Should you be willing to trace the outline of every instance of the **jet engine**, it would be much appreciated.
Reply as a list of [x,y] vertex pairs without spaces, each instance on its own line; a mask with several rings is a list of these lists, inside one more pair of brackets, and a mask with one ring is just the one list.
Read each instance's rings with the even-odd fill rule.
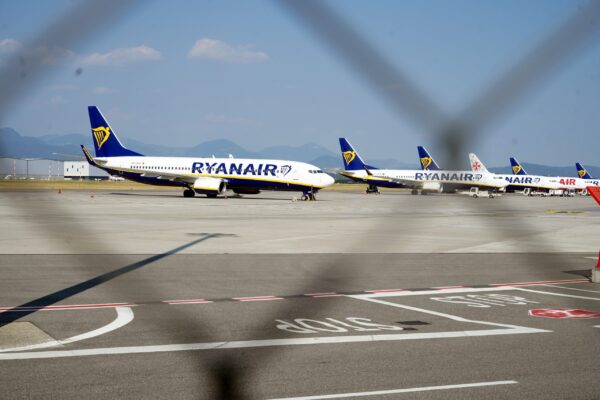
[[196,193],[200,194],[215,195],[225,192],[226,188],[226,184],[225,180],[217,178],[207,177],[200,177],[195,181],[193,185],[193,189]]
[[432,191],[436,191],[440,193],[443,191],[443,187],[441,183],[437,182],[424,182],[421,189],[424,190]]

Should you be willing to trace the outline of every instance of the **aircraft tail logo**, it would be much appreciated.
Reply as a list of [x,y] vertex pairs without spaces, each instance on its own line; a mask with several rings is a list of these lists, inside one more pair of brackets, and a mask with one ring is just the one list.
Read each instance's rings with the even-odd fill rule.
[[420,160],[421,164],[423,169],[428,169],[432,162],[432,158],[430,157],[421,157]]
[[347,165],[349,165],[356,157],[356,152],[352,150],[348,151],[346,151],[342,153],[344,159]]
[[111,133],[110,131],[110,127],[106,127],[100,126],[92,129],[93,134],[97,144],[98,149],[102,148],[102,145],[108,140]]
[[512,165],[512,170],[515,175],[518,175],[521,170],[521,166],[519,165],[514,165],[513,167]]
[[586,169],[583,165],[578,162],[576,163],[576,167],[579,177],[583,179],[593,179],[593,178]]

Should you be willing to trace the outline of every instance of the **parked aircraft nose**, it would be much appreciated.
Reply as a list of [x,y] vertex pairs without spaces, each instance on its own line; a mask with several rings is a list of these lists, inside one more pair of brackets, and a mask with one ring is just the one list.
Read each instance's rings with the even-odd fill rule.
[[335,182],[334,178],[329,175],[324,173],[325,174],[321,174],[321,185],[322,187],[326,187],[330,186]]

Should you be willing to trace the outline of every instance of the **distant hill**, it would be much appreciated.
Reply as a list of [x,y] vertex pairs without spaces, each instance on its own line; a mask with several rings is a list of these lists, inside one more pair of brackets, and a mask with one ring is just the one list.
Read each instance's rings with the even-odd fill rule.
[[[272,146],[259,151],[250,151],[227,139],[220,139],[203,142],[193,147],[173,147],[143,143],[126,137],[120,138],[125,146],[141,153],[156,156],[227,157],[231,154],[237,158],[252,158],[285,159],[306,162],[329,170],[343,168],[341,155],[315,143],[309,143],[299,146],[290,146],[282,145]],[[22,136],[12,128],[0,128],[0,157],[17,158],[38,158],[58,160],[72,160],[73,156],[81,157],[80,143],[92,150],[93,146],[91,135],[74,134],[56,135],[47,135],[39,137]],[[555,167],[536,164],[522,163],[528,173],[549,176],[576,176],[575,166],[563,166]],[[368,160],[369,164],[379,168],[396,169],[418,169],[418,165],[410,163],[403,163],[393,159]],[[600,177],[600,167],[587,165],[588,170],[593,176]],[[503,167],[489,168],[494,172],[511,174],[511,167]]]

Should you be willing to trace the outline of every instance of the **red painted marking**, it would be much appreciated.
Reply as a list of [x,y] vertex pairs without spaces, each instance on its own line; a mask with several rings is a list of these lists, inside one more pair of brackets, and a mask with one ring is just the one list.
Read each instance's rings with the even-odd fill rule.
[[548,309],[539,309],[529,310],[529,315],[539,317],[562,319],[583,319],[600,318],[600,312],[596,312],[592,311],[577,309],[552,308]]
[[172,304],[170,305],[185,304],[194,304],[207,303],[211,303],[213,302],[208,300],[202,299],[189,299],[187,300],[171,300],[163,301],[163,303]]
[[553,284],[574,283],[578,283],[589,282],[589,279],[576,279],[572,280],[567,280],[545,281],[523,282],[507,283],[491,284],[488,286],[530,286],[548,284]]
[[384,289],[380,290],[368,290],[364,292],[371,293],[383,293],[392,292],[396,292],[407,291],[404,289]]
[[314,298],[321,297],[334,297],[343,296],[340,294],[338,294],[334,292],[329,292],[331,293],[312,293],[304,294],[305,296],[316,297]]
[[257,296],[255,297],[250,297],[234,298],[234,300],[243,301],[241,302],[248,301],[265,301],[278,300],[282,300],[285,298],[273,296]]
[[124,303],[107,303],[103,304],[97,304],[75,305],[53,306],[27,307],[0,307],[0,311],[50,311],[59,310],[82,309],[105,308],[112,308],[120,306],[135,306],[134,304]]

